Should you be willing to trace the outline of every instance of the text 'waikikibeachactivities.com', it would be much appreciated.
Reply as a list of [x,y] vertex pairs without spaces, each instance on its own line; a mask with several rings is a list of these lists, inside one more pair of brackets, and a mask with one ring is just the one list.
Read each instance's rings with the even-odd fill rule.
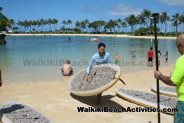
[[77,111],[80,112],[176,112],[179,110],[176,108],[163,108],[163,109],[159,111],[159,109],[150,107],[143,107],[145,108],[141,107],[131,108],[132,107],[122,108],[124,107],[120,108],[116,108],[104,107],[77,107]]

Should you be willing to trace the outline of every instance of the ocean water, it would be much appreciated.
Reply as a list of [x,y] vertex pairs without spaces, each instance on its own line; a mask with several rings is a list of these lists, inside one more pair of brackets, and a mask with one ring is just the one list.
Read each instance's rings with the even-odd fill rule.
[[[0,45],[0,67],[2,74],[3,82],[8,83],[36,82],[43,81],[60,81],[64,78],[61,75],[61,67],[64,63],[66,59],[70,59],[74,69],[74,73],[82,69],[86,68],[89,61],[93,54],[97,52],[97,47],[98,43],[94,42],[90,42],[91,37],[71,36],[71,42],[68,42],[68,36],[9,36],[6,37],[7,45]],[[120,59],[120,65],[124,72],[125,73],[142,70],[147,68],[146,63],[147,60],[146,57],[147,52],[150,46],[154,46],[149,39],[134,39],[128,38],[106,37],[99,37],[100,41],[106,44],[106,51],[110,53],[112,62],[114,62],[113,56],[118,52]],[[169,64],[173,64],[179,55],[174,40],[159,40],[159,49],[162,53],[161,62],[161,66],[165,66],[164,58],[164,54],[166,50],[169,52]],[[136,51],[136,59],[132,60],[130,51],[133,47]]]

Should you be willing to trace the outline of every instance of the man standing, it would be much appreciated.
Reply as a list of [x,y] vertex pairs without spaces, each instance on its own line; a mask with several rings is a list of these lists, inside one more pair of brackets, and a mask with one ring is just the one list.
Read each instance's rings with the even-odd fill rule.
[[[107,64],[111,63],[110,54],[107,52],[105,52],[105,44],[103,43],[99,43],[98,46],[98,52],[94,54],[89,62],[89,64],[87,68],[87,76],[86,80],[89,81],[90,79],[90,72],[93,66],[93,64],[97,63],[95,64],[98,65],[103,64]],[[97,97],[97,102],[95,103],[99,104],[100,102],[101,97],[102,93],[100,94],[98,94]]]
[[183,33],[179,35],[176,40],[176,44],[178,51],[181,55],[177,60],[175,64],[173,72],[171,76],[172,77],[169,77],[164,75],[163,76],[161,72],[157,71],[154,72],[154,76],[155,78],[160,80],[166,84],[172,86],[176,86],[176,90],[178,99],[177,106],[178,112],[175,112],[174,117],[174,123],[184,123],[184,33]]
[[147,53],[148,62],[148,66],[151,67],[153,66],[153,61],[154,55],[153,48],[151,46],[150,49]]

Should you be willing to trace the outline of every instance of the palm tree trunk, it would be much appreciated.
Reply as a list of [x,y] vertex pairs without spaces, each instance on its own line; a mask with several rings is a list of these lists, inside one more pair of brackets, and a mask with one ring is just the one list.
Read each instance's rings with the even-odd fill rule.
[[164,36],[166,36],[166,26],[167,26],[165,21],[165,26],[164,27],[165,31]]

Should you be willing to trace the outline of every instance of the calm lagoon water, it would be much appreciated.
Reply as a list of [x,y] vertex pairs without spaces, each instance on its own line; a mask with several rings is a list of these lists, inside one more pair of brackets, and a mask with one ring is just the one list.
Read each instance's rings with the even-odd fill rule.
[[[89,60],[93,54],[97,52],[97,47],[98,43],[90,42],[91,37],[83,37],[71,36],[71,42],[67,42],[68,38],[67,36],[34,36],[36,37],[30,36],[9,36],[5,39],[7,40],[7,45],[0,45],[0,68],[2,72],[3,81],[7,83],[29,82],[48,81],[59,81],[63,79],[61,75],[60,69],[62,64],[63,64],[65,59],[69,58],[71,61],[74,68],[74,73],[82,69],[86,68]],[[113,57],[117,51],[118,52],[121,60],[121,66],[125,74],[130,71],[136,71],[141,70],[147,68],[146,65],[142,66],[138,63],[146,63],[146,57],[147,51],[151,45],[150,39],[133,39],[127,38],[105,37],[100,37],[100,41],[106,43],[106,51],[110,53],[113,63]],[[175,46],[175,40],[159,40],[159,50],[164,54],[167,49],[169,53],[169,64],[173,64],[179,55]],[[136,51],[136,59],[132,60],[137,64],[135,65],[128,64],[132,62],[130,50],[133,47]],[[164,56],[162,56],[162,66],[165,66],[164,60]],[[117,46],[114,49],[114,44]]]

